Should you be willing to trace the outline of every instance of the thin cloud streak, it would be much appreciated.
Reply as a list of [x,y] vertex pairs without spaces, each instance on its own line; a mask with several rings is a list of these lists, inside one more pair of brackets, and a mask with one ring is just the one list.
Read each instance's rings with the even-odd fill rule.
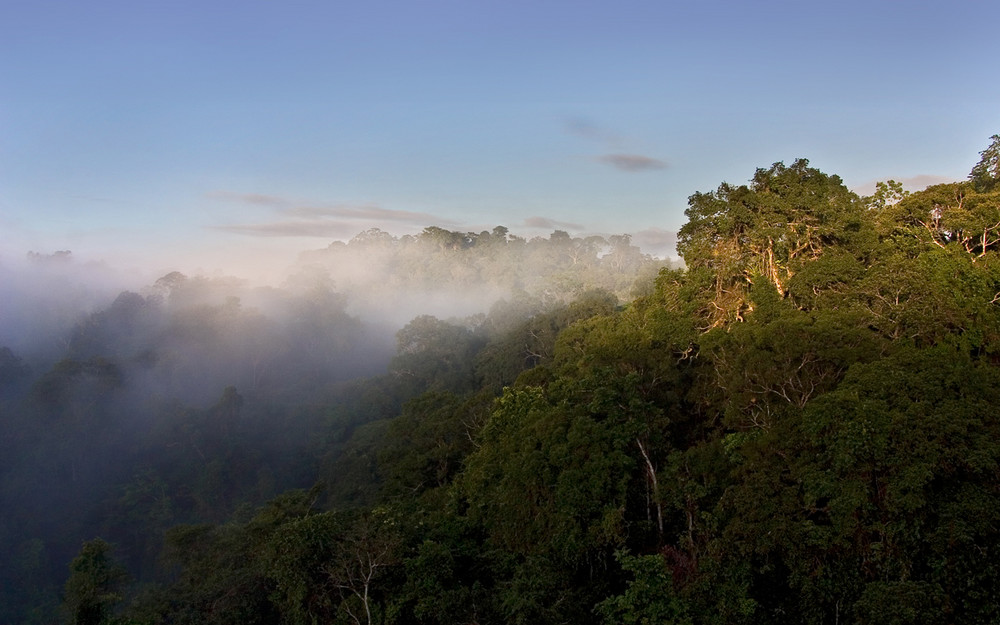
[[438,223],[455,224],[456,222],[444,219],[428,213],[384,208],[371,204],[358,206],[341,205],[329,206],[301,206],[281,210],[283,214],[295,217],[309,218],[324,217],[333,217],[415,223],[415,224]]
[[303,237],[332,238],[349,237],[355,234],[356,224],[323,220],[321,221],[285,221],[253,224],[213,226],[209,229],[230,233],[260,237]]
[[257,237],[298,237],[349,238],[368,228],[396,225],[411,227],[415,225],[424,226],[430,222],[452,227],[458,223],[429,213],[385,208],[374,204],[351,205],[347,204],[303,204],[297,201],[272,195],[226,191],[214,191],[207,194],[210,198],[272,208],[275,220],[256,223],[233,223],[211,226],[212,230]]
[[209,191],[206,196],[210,198],[224,201],[246,203],[261,206],[279,207],[286,206],[292,202],[288,200],[277,196],[264,194],[237,192],[223,190]]
[[567,133],[577,137],[602,144],[605,150],[611,152],[594,158],[598,162],[613,167],[619,170],[632,173],[666,169],[668,165],[666,161],[641,154],[619,152],[626,148],[622,137],[595,123],[583,118],[571,118],[564,121],[564,128]]
[[581,230],[585,228],[580,224],[553,220],[538,216],[526,218],[523,223],[524,227],[534,228],[557,229],[562,229]]
[[667,163],[659,159],[637,154],[622,154],[609,154],[598,157],[597,160],[602,163],[612,166],[619,170],[629,172],[639,172],[657,170],[662,170],[667,168]]
[[622,137],[607,129],[597,124],[582,118],[570,118],[565,121],[564,126],[565,131],[569,134],[581,138],[601,142],[607,144],[610,148],[619,145],[622,141]]

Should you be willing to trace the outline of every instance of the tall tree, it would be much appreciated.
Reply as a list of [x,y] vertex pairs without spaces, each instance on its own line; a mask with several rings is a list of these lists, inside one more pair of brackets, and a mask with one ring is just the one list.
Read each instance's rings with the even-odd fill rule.
[[969,179],[977,192],[988,192],[996,188],[1000,181],[1000,135],[995,134],[991,138],[991,144],[980,153],[981,157],[980,161],[974,166],[969,175]]
[[806,262],[819,258],[829,246],[848,244],[860,229],[861,199],[846,188],[839,177],[825,174],[808,166],[808,160],[798,159],[789,167],[780,162],[766,169],[758,169],[749,185],[734,186],[724,182],[715,192],[696,193],[689,198],[688,221],[678,233],[678,250],[691,270],[710,270],[712,277],[705,313],[712,328],[734,319],[741,319],[748,306],[747,295],[749,285],[758,282],[770,283],[781,296],[786,296],[789,280]]
[[75,625],[102,625],[110,622],[113,608],[122,600],[122,588],[127,578],[127,571],[111,557],[112,545],[98,538],[85,543],[70,565],[71,574],[65,585],[65,599],[64,606],[69,615],[71,622]]

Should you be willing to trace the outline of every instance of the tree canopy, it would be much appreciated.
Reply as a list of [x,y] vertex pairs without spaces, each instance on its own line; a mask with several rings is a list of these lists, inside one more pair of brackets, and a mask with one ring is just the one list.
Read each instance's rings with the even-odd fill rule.
[[[448,278],[458,285],[510,271],[512,291],[487,310],[462,317],[414,316],[395,333],[395,351],[377,375],[347,375],[366,345],[358,336],[366,326],[328,273],[304,271],[279,293],[255,294],[170,273],[144,294],[126,293],[84,319],[68,337],[64,357],[39,370],[9,349],[0,351],[2,427],[11,452],[0,460],[3,502],[0,531],[7,570],[0,573],[0,621],[93,623],[596,624],[989,623],[1000,602],[1000,241],[995,135],[967,180],[910,192],[889,180],[864,199],[802,159],[757,170],[748,183],[692,194],[678,244],[687,267],[665,268],[635,289],[619,288],[650,266],[627,236],[591,241],[557,231],[543,241],[524,241],[502,227],[476,234],[431,227],[407,240],[371,230],[312,259],[326,262],[355,247],[387,264],[414,260],[417,247],[434,254],[423,266],[400,265],[397,285]],[[174,385],[195,378],[214,392],[200,404],[169,394]],[[36,483],[86,515],[62,514],[31,495]],[[535,277],[511,269],[527,253],[553,270]],[[58,574],[63,594],[46,590]],[[68,540],[86,531],[105,539]],[[501,265],[480,264],[491,253]]]

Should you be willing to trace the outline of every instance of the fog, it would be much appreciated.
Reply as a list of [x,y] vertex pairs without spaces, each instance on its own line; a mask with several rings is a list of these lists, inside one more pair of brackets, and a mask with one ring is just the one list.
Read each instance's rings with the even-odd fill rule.
[[[0,558],[13,564],[0,574],[1,603],[54,601],[55,591],[81,541],[100,535],[115,538],[129,564],[141,576],[153,575],[162,531],[178,523],[223,522],[243,506],[261,503],[289,488],[307,487],[322,474],[333,492],[348,490],[349,476],[342,476],[338,456],[356,428],[395,417],[404,401],[428,389],[461,392],[477,383],[466,368],[447,369],[449,359],[468,363],[475,352],[534,315],[556,309],[597,288],[607,301],[624,301],[648,287],[663,263],[642,253],[627,236],[576,238],[560,230],[545,238],[522,239],[499,226],[488,232],[454,232],[430,226],[417,236],[395,237],[376,228],[288,259],[283,270],[265,283],[258,275],[231,275],[121,267],[58,250],[0,258],[0,431],[6,450],[0,461]],[[491,374],[496,384],[507,383],[523,364],[515,352],[510,369]],[[49,592],[48,599],[16,599],[30,583]]]
[[[215,401],[223,388],[233,387],[246,395],[290,402],[323,402],[324,393],[335,384],[384,372],[395,350],[395,333],[412,319],[424,314],[472,327],[483,322],[493,309],[490,327],[508,327],[518,319],[497,319],[500,308],[527,316],[570,301],[591,288],[605,289],[624,301],[631,297],[636,275],[648,285],[663,262],[642,253],[627,236],[575,238],[559,229],[546,238],[524,239],[499,226],[488,232],[454,232],[430,226],[420,234],[396,237],[378,229],[365,230],[350,240],[299,253],[266,283],[253,270],[245,275],[158,273],[132,265],[128,269],[75,255],[72,251],[34,252],[0,259],[0,345],[29,369],[35,381],[61,361],[109,360],[121,373],[124,387],[134,398],[163,398],[203,408]],[[517,302],[517,306],[495,307],[496,302]]]
[[64,348],[68,332],[82,317],[107,305],[120,290],[131,288],[138,288],[148,276],[128,274],[103,262],[80,261],[68,249],[47,253],[29,252],[20,257],[0,256],[0,346],[6,346],[30,360],[53,358]]

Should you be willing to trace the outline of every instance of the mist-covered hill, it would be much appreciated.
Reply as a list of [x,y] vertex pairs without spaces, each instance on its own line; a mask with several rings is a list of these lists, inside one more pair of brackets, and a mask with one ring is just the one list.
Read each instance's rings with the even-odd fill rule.
[[[143,293],[126,293],[82,320],[66,338],[64,358],[40,372],[11,350],[2,351],[4,436],[13,451],[2,462],[5,619],[12,622],[143,623],[604,623],[608,624],[993,623],[1000,593],[1000,297],[1000,136],[995,136],[967,180],[908,193],[891,180],[863,199],[803,159],[759,168],[748,182],[692,194],[678,246],[686,265],[643,278],[651,262],[624,242],[631,267],[606,249],[574,262],[569,235],[519,243],[500,229],[474,236],[430,229],[412,240],[371,231],[351,242],[303,256],[298,277],[279,289],[225,294],[198,278],[169,275]],[[466,317],[416,314],[396,334],[393,354],[367,360],[371,325],[393,294],[437,286],[449,297],[506,294]],[[174,391],[199,384],[220,387],[208,402],[185,401]],[[560,269],[536,274],[522,266],[527,258],[549,259],[534,266]],[[348,264],[363,249],[364,268]],[[362,304],[365,283],[377,297]]]
[[[180,523],[221,522],[290,488],[313,485],[319,473],[340,462],[340,449],[356,427],[395,416],[406,399],[432,387],[464,392],[483,383],[499,388],[552,349],[556,327],[545,328],[480,373],[463,370],[469,357],[541,314],[568,324],[567,305],[589,291],[607,308],[634,288],[651,289],[653,276],[664,263],[642,254],[624,235],[608,243],[594,236],[585,242],[558,231],[548,239],[525,241],[499,227],[481,236],[429,228],[420,236],[397,239],[381,231],[368,231],[345,243],[302,255],[281,285],[261,287],[238,278],[168,273],[147,284],[119,290],[123,276],[105,265],[77,262],[70,251],[28,255],[23,264],[2,266],[5,313],[0,325],[0,428],[5,445],[0,467],[0,546],[4,559],[0,622],[24,622],[33,608],[42,622],[54,617],[66,565],[84,540],[98,534],[114,539],[141,580],[154,580],[163,530]],[[330,492],[348,492],[353,486],[334,476]]]

